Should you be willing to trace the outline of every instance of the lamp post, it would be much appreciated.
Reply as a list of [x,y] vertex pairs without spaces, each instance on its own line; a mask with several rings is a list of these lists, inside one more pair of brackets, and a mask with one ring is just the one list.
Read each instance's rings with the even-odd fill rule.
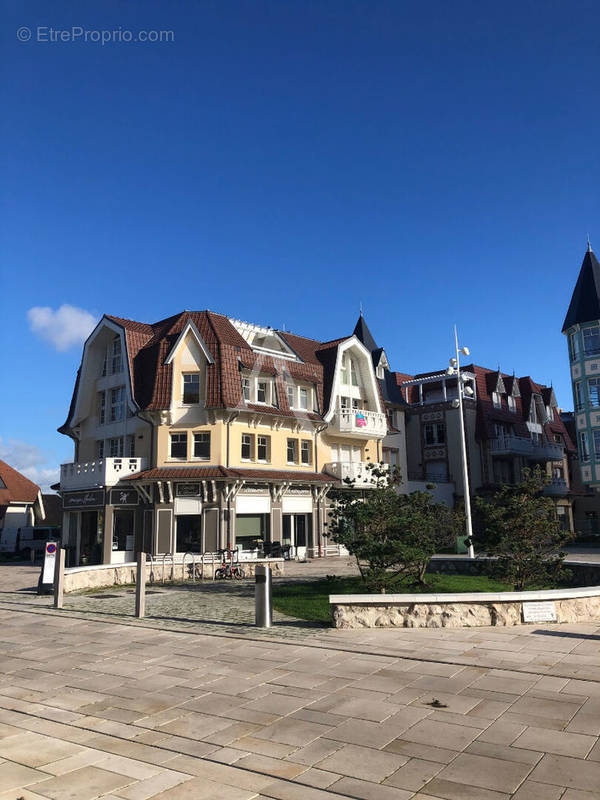
[[461,439],[461,448],[463,475],[466,527],[466,532],[468,544],[468,558],[475,558],[473,542],[470,493],[465,428],[463,413],[463,393],[469,396],[473,394],[473,388],[464,386],[460,370],[460,355],[470,356],[470,350],[466,347],[459,348],[456,325],[454,327],[455,350],[456,356],[450,359],[450,365],[445,374],[457,376],[458,400],[452,400],[452,406],[459,409],[459,415]]

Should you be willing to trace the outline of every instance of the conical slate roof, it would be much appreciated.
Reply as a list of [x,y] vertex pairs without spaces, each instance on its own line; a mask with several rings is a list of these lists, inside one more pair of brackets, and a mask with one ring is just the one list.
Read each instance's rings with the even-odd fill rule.
[[562,329],[563,333],[573,325],[600,319],[600,264],[590,246],[585,255]]
[[371,333],[361,312],[353,333],[371,353],[378,349],[379,349]]

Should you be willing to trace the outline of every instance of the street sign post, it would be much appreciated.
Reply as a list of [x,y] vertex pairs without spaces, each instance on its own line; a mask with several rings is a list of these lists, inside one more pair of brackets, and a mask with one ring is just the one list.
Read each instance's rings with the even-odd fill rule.
[[42,568],[38,584],[38,594],[52,594],[54,590],[54,582],[57,554],[59,546],[58,542],[54,541],[50,541],[46,543]]

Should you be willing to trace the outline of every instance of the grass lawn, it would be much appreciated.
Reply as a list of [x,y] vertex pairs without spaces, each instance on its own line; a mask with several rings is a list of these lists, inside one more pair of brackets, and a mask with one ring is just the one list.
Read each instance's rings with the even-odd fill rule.
[[[323,580],[301,583],[273,584],[273,604],[275,609],[289,616],[330,625],[331,619],[329,601],[329,594],[352,594],[367,593],[364,585],[359,577],[342,577],[331,580]],[[399,587],[396,593],[438,593],[511,591],[513,587],[500,581],[483,576],[474,576],[427,574],[427,587]]]

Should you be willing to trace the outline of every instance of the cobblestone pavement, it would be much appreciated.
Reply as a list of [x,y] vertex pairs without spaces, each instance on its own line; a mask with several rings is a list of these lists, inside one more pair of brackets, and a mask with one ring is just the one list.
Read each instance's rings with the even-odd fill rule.
[[[138,623],[114,610],[134,602],[126,592],[92,601],[91,595],[69,598],[66,610],[54,612],[49,599],[28,592],[39,571],[28,566],[0,566],[0,800],[95,800],[145,800],[150,797],[171,800],[340,800],[347,797],[380,800],[600,800],[600,620],[580,625],[466,629],[341,631],[306,627],[284,618],[276,629],[264,635],[243,620],[249,602],[248,587],[159,591],[148,598],[151,613],[179,604],[198,613],[180,630],[181,620],[143,620]],[[200,613],[214,616],[218,605],[222,624],[200,622]],[[233,626],[226,615],[227,608],[241,617]]]

